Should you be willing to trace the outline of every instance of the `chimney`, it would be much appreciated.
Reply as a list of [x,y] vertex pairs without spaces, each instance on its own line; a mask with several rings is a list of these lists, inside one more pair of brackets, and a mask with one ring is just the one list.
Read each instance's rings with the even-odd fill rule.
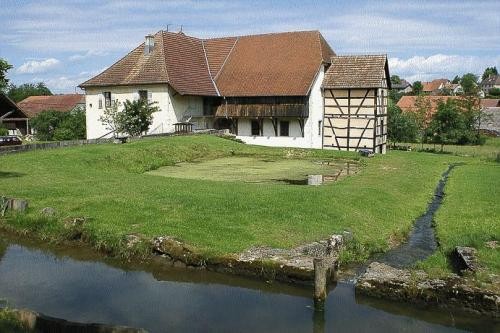
[[154,47],[154,36],[152,35],[149,35],[145,36],[145,42],[144,53],[145,55],[149,54],[153,51]]

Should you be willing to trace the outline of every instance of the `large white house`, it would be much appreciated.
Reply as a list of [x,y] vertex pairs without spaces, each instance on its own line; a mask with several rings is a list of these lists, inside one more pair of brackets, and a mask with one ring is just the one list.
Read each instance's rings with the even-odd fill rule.
[[386,106],[387,90],[390,86],[387,56],[337,56],[318,31],[291,32],[209,39],[200,39],[180,33],[160,31],[154,35],[148,35],[143,43],[103,72],[80,85],[86,92],[87,138],[113,136],[99,120],[104,110],[113,103],[142,98],[157,102],[161,112],[156,112],[148,134],[174,132],[176,123],[189,122],[194,124],[195,129],[228,129],[245,143],[273,146],[354,150],[363,148],[385,153],[386,135]]

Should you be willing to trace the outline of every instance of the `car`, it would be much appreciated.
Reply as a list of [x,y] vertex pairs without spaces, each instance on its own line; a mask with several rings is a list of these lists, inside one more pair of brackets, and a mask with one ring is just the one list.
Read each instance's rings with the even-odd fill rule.
[[22,145],[22,140],[17,136],[0,136],[0,147],[3,146]]

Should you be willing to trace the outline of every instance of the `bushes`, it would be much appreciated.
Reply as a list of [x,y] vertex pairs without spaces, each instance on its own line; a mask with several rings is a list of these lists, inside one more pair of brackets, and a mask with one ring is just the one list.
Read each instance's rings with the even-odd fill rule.
[[1,122],[0,124],[0,136],[3,136],[8,135],[8,129],[5,127],[4,126]]
[[415,142],[417,138],[418,132],[418,128],[415,119],[412,114],[407,113],[403,113],[401,109],[397,106],[392,103],[390,103],[388,107],[388,140],[395,142]]
[[45,141],[58,141],[65,140],[84,139],[86,135],[86,131],[85,112],[80,109],[76,109],[70,112],[61,112],[49,110],[42,112],[32,119],[31,124],[32,128],[36,131],[36,136],[38,140]]
[[477,124],[480,113],[475,106],[475,101],[466,99],[459,101],[450,99],[445,102],[440,101],[437,111],[433,116],[431,121],[427,128],[427,139],[431,142],[438,143],[442,146],[445,144],[457,144],[461,145],[468,144],[480,144],[481,142],[477,128]]

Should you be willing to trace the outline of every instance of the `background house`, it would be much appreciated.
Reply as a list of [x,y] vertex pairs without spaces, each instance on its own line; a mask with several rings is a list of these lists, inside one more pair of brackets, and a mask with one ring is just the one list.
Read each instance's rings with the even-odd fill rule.
[[480,84],[481,90],[487,95],[492,88],[496,88],[500,89],[500,75],[489,75],[488,77],[483,80]]
[[391,83],[392,85],[392,89],[398,91],[396,92],[408,93],[412,92],[412,86],[409,82],[404,79],[402,79],[401,78],[400,83]]
[[432,95],[436,95],[440,94],[441,90],[443,90],[446,86],[450,85],[450,81],[447,79],[435,79],[435,80],[428,82],[422,82],[423,89],[422,90],[423,93]]
[[[153,122],[148,134],[173,132],[178,122],[190,122],[198,129],[211,128],[228,129],[244,142],[261,145],[312,148],[327,148],[352,150],[363,147],[385,152],[385,142],[374,142],[373,137],[377,127],[374,122],[363,123],[367,130],[352,138],[344,145],[338,140],[324,144],[327,128],[323,90],[335,89],[344,91],[347,96],[352,93],[350,105],[346,105],[346,118],[354,118],[355,109],[364,108],[359,103],[370,103],[371,116],[382,117],[386,112],[386,103],[374,96],[386,96],[388,70],[386,56],[378,56],[379,62],[365,61],[364,56],[339,58],[318,31],[291,32],[208,39],[200,39],[179,33],[161,31],[153,35],[148,35],[143,43],[103,72],[80,85],[86,92],[87,138],[96,138],[114,135],[99,120],[105,109],[115,103],[122,103],[127,100],[147,99],[158,104],[160,111],[153,115]],[[335,70],[349,66],[353,68],[342,76],[351,82],[349,86],[342,87],[323,85],[326,74],[330,77]],[[364,86],[364,81],[359,79],[366,73],[377,73],[377,85]],[[369,134],[371,139],[361,144],[353,142],[365,139]],[[340,101],[335,95],[332,101]],[[343,122],[339,117],[335,122]],[[366,89],[370,90],[365,97]]]
[[29,118],[9,97],[2,93],[0,93],[0,123],[8,129],[10,135],[24,135],[28,133],[29,129]]
[[85,110],[85,96],[82,94],[66,94],[62,95],[38,96],[31,96],[17,103],[18,107],[31,119],[40,113],[49,110],[63,112],[68,112],[78,108]]

